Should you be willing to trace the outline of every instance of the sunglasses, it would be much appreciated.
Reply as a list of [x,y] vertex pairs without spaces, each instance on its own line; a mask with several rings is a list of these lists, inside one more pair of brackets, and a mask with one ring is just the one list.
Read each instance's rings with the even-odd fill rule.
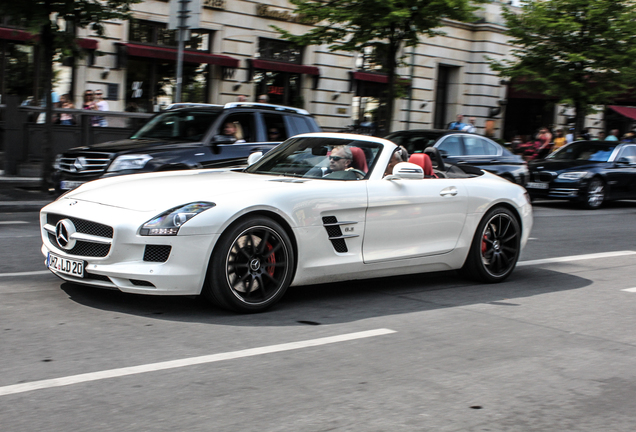
[[348,158],[337,156],[329,156],[329,159],[337,162],[338,161],[339,161],[343,159],[348,159]]

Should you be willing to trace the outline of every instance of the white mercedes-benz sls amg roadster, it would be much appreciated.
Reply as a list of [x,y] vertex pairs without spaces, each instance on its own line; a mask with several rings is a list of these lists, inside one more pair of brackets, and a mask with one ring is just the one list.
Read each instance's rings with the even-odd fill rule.
[[445,165],[435,148],[411,155],[407,162],[403,150],[387,140],[354,134],[317,133],[294,136],[260,158],[254,153],[247,168],[177,171],[119,176],[88,182],[41,209],[42,252],[48,269],[63,280],[79,284],[115,289],[123,292],[160,295],[203,295],[218,306],[240,312],[258,312],[274,305],[290,286],[458,269],[466,276],[484,282],[499,282],[511,275],[532,228],[532,207],[525,189],[504,179],[472,167]]

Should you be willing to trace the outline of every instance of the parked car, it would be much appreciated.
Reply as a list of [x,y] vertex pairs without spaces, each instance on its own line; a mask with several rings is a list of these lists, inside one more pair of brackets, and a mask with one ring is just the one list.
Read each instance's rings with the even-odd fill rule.
[[[233,166],[245,164],[249,155],[255,152],[266,152],[287,138],[301,133],[316,132],[321,130],[312,116],[305,110],[269,104],[245,103],[230,103],[225,105],[195,104],[177,104],[174,108],[158,114],[128,139],[108,142],[71,149],[57,156],[54,165],[53,181],[59,193],[72,189],[88,181],[99,178],[133,173]],[[229,122],[241,129],[241,140],[224,135],[224,125]],[[279,136],[270,136],[271,131],[277,131]]]
[[596,209],[602,206],[605,201],[636,198],[636,144],[613,141],[577,141],[564,146],[543,160],[529,162],[530,179],[526,187],[532,199],[564,199],[577,202],[589,209]]
[[522,157],[514,154],[499,144],[489,138],[474,134],[456,131],[440,130],[405,130],[391,133],[385,137],[399,145],[405,147],[410,154],[423,152],[426,147],[436,147],[447,163],[458,165],[465,164],[475,166],[500,176],[520,185],[524,186],[528,178],[528,169],[527,164]]
[[[82,185],[40,210],[42,249],[49,270],[62,279],[74,283],[150,295],[203,295],[221,307],[242,312],[259,312],[277,303],[289,285],[301,285],[446,270],[460,269],[467,276],[485,282],[501,282],[511,274],[532,228],[532,207],[524,188],[476,168],[443,166],[425,177],[431,163],[399,162],[388,175],[384,174],[398,147],[388,140],[363,135],[318,133],[294,136],[246,168],[151,173],[102,179]],[[428,154],[415,154],[412,161],[428,159]]]

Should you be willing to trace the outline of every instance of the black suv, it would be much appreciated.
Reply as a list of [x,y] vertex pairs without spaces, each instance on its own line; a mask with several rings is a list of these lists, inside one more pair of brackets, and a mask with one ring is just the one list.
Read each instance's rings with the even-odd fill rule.
[[[230,167],[245,164],[249,155],[259,151],[265,153],[287,138],[297,134],[322,131],[313,118],[306,110],[269,104],[247,103],[229,103],[225,105],[185,104],[156,115],[128,139],[101,143],[89,146],[73,148],[57,156],[54,165],[53,180],[58,193],[72,189],[87,181],[110,176],[144,172],[187,169]],[[239,136],[223,135],[228,122],[241,132]]]

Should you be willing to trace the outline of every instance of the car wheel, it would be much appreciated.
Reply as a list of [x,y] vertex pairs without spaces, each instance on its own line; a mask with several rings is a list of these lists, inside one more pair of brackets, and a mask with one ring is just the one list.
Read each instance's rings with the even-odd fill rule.
[[275,304],[284,294],[291,282],[295,264],[292,243],[284,229],[274,220],[263,217],[253,217],[242,221],[228,229],[220,238],[211,258],[203,294],[207,298],[221,307],[239,312],[258,312],[263,311]]
[[474,236],[468,256],[464,265],[461,269],[461,273],[472,279],[484,282],[494,283],[503,281],[511,274],[515,267],[520,254],[521,234],[520,224],[511,211],[503,207],[495,207],[488,212],[481,221]]
[[597,209],[601,207],[605,201],[606,191],[605,185],[602,179],[595,177],[590,180],[588,185],[583,204],[585,208],[590,209]]

